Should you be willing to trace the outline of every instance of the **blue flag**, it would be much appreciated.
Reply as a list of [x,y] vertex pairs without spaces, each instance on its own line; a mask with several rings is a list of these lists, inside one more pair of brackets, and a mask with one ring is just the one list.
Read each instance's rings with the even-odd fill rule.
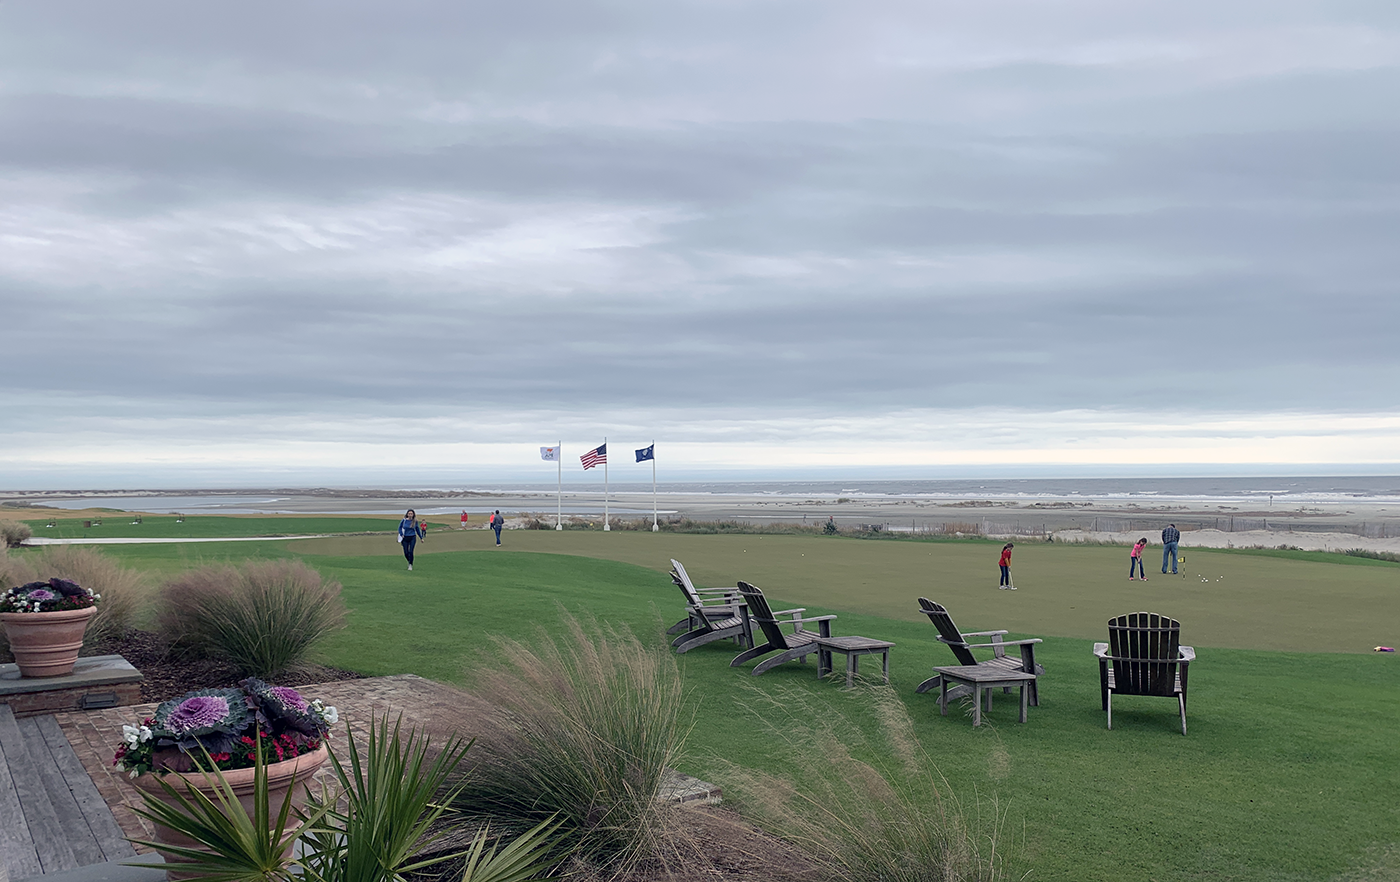
[[646,448],[635,450],[636,462],[640,463],[641,462],[654,459],[654,443],[652,445]]

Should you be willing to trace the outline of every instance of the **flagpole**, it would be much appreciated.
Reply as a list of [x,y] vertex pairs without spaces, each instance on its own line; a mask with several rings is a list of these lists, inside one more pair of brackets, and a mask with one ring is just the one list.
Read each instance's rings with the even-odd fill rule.
[[[605,475],[605,504],[604,531],[610,531],[610,527],[608,511],[608,463],[605,453],[604,457]],[[607,439],[605,435],[604,450],[606,450]]]
[[558,473],[557,480],[557,495],[558,507],[556,527],[556,531],[562,531],[562,439],[558,444],[556,460]]
[[656,463],[654,453],[654,439],[651,449],[652,449],[653,479],[653,504],[654,508],[653,515],[653,532],[659,531],[659,527],[657,521],[657,498],[656,475]]

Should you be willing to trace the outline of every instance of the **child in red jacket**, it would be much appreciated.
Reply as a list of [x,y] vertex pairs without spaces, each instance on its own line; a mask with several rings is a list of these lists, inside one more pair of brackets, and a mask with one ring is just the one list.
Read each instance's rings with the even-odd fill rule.
[[1010,564],[1014,543],[1007,543],[1003,548],[1001,554],[999,564],[1001,572],[1001,580],[998,588],[1005,589],[1015,590],[1014,585],[1010,584]]

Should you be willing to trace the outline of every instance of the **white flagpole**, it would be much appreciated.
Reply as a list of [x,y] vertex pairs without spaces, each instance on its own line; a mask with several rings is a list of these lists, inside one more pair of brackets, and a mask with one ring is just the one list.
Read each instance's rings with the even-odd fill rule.
[[562,531],[562,439],[558,444],[556,452],[557,474],[557,493],[558,509],[556,526],[556,530]]
[[[605,452],[604,460],[605,470],[605,506],[604,531],[610,531],[610,527],[608,511],[608,465]],[[607,439],[605,436],[604,448],[606,452]]]
[[654,507],[653,518],[653,532],[659,531],[657,519],[657,499],[656,476],[656,464],[654,452],[654,440],[651,447],[652,455],[651,457],[653,466],[653,503]]

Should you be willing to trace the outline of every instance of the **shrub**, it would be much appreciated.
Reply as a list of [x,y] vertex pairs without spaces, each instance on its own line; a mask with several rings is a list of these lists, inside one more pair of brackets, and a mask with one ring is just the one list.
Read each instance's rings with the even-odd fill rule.
[[26,523],[6,520],[0,522],[0,543],[7,547],[19,547],[32,536],[32,530]]
[[687,731],[680,718],[684,691],[674,658],[661,648],[646,648],[628,631],[565,615],[565,637],[558,641],[541,629],[535,647],[501,637],[495,640],[498,658],[478,672],[475,695],[485,706],[480,714],[465,709],[458,729],[478,737],[463,769],[467,777],[455,804],[463,813],[517,832],[553,816],[561,823],[557,844],[585,864],[622,875],[645,859],[662,857],[668,808],[657,799],[666,769],[678,759]]
[[[860,743],[861,726],[797,690],[755,691],[757,709],[790,763],[791,777],[751,771],[730,764],[725,792],[737,794],[743,810],[770,831],[793,843],[826,868],[830,878],[884,880],[888,882],[949,882],[953,880],[997,880],[1007,877],[1006,858],[1000,846],[1002,815],[993,808],[990,818],[969,818],[919,743],[906,707],[888,686],[868,690],[870,715],[876,720],[883,742],[877,745]],[[992,757],[993,766],[1006,764],[1004,748]],[[856,758],[856,752],[879,758],[871,761]]]
[[247,562],[239,566],[209,566],[187,572],[161,586],[158,628],[174,647],[200,656],[221,659],[232,664],[244,675],[271,680],[310,661],[313,650],[322,639],[343,624],[345,612],[338,582],[325,582],[315,570],[298,561]]
[[52,577],[70,580],[101,595],[102,599],[88,623],[84,636],[84,652],[100,654],[103,649],[120,640],[132,630],[137,615],[150,594],[147,577],[140,572],[123,568],[115,561],[94,548],[78,546],[48,546],[37,553],[22,556],[12,555],[0,558],[0,589]]

